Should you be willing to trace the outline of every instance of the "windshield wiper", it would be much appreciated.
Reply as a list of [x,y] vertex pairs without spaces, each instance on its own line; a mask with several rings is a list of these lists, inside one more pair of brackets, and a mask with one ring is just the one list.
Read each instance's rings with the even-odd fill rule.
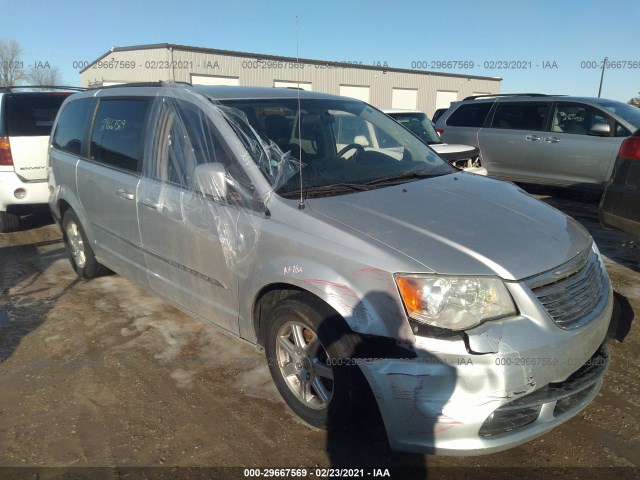
[[428,178],[441,175],[440,174],[426,173],[410,172],[397,175],[374,180],[365,183],[366,186],[379,185],[401,183],[405,180],[421,179]]
[[370,189],[366,185],[349,183],[336,183],[332,184],[317,186],[311,186],[306,188],[305,191],[307,193],[330,192],[345,190],[365,191]]
[[[335,183],[337,184],[332,184],[316,186],[310,186],[304,189],[305,198],[309,194],[334,193],[348,191],[365,191],[370,189],[366,185],[346,183]],[[283,195],[287,198],[292,198],[300,194],[300,189],[289,191]]]

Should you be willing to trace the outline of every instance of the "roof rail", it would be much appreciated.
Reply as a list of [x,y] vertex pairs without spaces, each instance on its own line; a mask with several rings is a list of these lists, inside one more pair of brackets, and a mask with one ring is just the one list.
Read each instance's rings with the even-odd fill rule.
[[45,85],[16,85],[9,87],[0,87],[0,92],[7,93],[12,92],[18,89],[33,89],[56,90],[84,91],[87,89],[83,87],[67,86]]
[[475,95],[469,96],[464,98],[463,101],[470,100],[474,100],[479,98],[500,97],[515,97],[519,96],[530,97],[546,97],[551,95],[546,94],[536,93],[519,93],[501,94],[485,94]]
[[176,84],[180,85],[193,86],[190,82],[176,81],[171,80],[167,81],[161,80],[162,81],[144,82],[139,82],[123,83],[112,85],[105,86],[97,85],[93,85],[87,88],[90,89],[106,89],[122,87],[157,87],[166,86],[170,84]]

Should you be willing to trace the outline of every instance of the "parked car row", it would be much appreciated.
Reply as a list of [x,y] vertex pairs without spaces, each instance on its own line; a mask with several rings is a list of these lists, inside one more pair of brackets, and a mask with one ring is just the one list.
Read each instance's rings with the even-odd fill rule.
[[[640,123],[637,108],[609,100],[585,99],[593,103],[585,106],[572,97],[550,97],[534,94],[504,96],[475,96],[456,103],[449,109],[438,109],[434,115],[434,121],[448,111],[441,123],[446,125],[447,137],[471,138],[470,145],[444,143],[424,113],[411,110],[386,109],[386,113],[411,131],[451,164],[477,174],[487,175],[487,169],[481,165],[480,139],[486,150],[483,154],[490,166],[492,176],[516,181],[599,188],[608,180],[610,185],[603,201],[602,222],[638,238],[637,226],[640,216],[632,199],[637,198],[638,171],[630,167],[614,168],[609,143],[616,145],[628,136],[630,128]],[[75,90],[83,90],[74,87],[46,88],[26,86],[0,90],[0,232],[8,232],[19,228],[19,217],[45,205],[49,194],[46,188],[46,144],[54,117],[63,100]],[[385,138],[378,138],[377,132],[358,119],[335,117],[340,120],[334,132],[341,137],[337,143],[341,149],[354,143],[366,151],[384,145]],[[285,150],[295,138],[294,117],[280,117],[264,126],[266,134]],[[522,127],[523,118],[539,108],[538,116],[542,125],[550,125],[550,132],[569,135],[540,138],[529,133],[522,139],[515,126]],[[553,119],[540,117],[541,112],[550,112],[553,105]],[[627,163],[632,159],[625,157],[617,163]],[[352,147],[350,154],[356,153],[356,147]],[[620,145],[620,152],[627,147]]]
[[612,289],[602,258],[587,231],[580,224],[511,184],[454,169],[414,134],[375,108],[354,99],[291,89],[232,87],[194,87],[170,84],[107,87],[67,97],[53,126],[49,154],[50,208],[60,225],[73,268],[81,277],[92,278],[108,268],[135,281],[182,310],[264,350],[275,385],[290,408],[307,423],[319,427],[344,425],[369,396],[377,401],[392,449],[460,455],[484,454],[512,447],[542,434],[577,414],[597,395],[607,365],[605,339],[612,312]]

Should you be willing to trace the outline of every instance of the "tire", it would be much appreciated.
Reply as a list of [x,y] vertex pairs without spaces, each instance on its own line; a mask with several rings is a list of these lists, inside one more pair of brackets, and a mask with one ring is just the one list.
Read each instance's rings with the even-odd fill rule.
[[352,361],[359,345],[359,337],[352,332],[344,320],[324,302],[303,293],[289,297],[278,304],[272,312],[265,342],[265,352],[272,377],[281,395],[290,408],[307,423],[316,428],[341,428],[346,426],[368,390],[365,378],[356,363]]
[[7,233],[15,231],[19,229],[20,224],[20,220],[19,216],[10,213],[6,212],[0,212],[0,233]]
[[96,260],[94,253],[77,216],[73,210],[67,210],[63,217],[62,224],[63,238],[68,252],[71,265],[78,276],[88,279],[103,275],[109,271]]

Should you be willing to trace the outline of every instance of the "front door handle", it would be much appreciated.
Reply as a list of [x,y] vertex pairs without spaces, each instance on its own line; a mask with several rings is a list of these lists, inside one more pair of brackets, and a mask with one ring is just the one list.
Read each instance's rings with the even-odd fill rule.
[[552,143],[556,143],[560,141],[560,139],[559,138],[555,136],[550,136],[552,137],[545,137],[544,140],[546,142]]
[[139,200],[139,202],[140,204],[152,209],[156,209],[157,210],[160,206],[160,204],[153,201],[153,200],[146,198],[147,199]]
[[129,200],[133,200],[135,199],[135,195],[134,194],[129,192],[122,188],[117,190],[117,194],[122,198]]
[[540,140],[540,137],[536,135],[527,135],[525,138],[525,140],[530,141],[535,141]]

